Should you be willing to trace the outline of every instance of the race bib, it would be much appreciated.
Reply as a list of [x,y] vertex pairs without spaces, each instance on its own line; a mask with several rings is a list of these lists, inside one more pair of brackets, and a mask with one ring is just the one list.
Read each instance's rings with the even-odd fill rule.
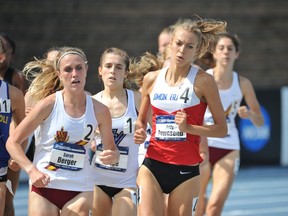
[[103,169],[112,170],[110,171],[124,172],[127,170],[128,162],[129,147],[117,146],[120,153],[120,155],[118,163],[116,164],[111,165],[105,164],[102,163],[99,158],[99,154],[103,151],[103,144],[98,144],[100,145],[97,145],[96,155],[95,162],[95,166]]
[[4,99],[0,98],[0,112],[3,113],[10,113],[11,111],[11,103],[10,99]]
[[179,127],[178,126],[175,122],[175,116],[173,115],[158,115],[160,116],[156,116],[156,127],[155,138],[156,140],[173,141],[182,141],[186,140],[186,133],[179,131]]
[[62,143],[55,143],[52,150],[49,164],[58,168],[59,168],[72,171],[78,171],[82,169],[83,169],[84,165],[85,155],[86,151],[84,147],[76,144],[66,143],[60,142]]

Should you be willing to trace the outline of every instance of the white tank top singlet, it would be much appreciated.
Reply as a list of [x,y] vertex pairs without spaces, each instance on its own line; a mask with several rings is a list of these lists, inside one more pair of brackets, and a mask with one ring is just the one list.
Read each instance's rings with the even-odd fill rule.
[[[94,165],[94,169],[93,176],[95,185],[103,185],[111,187],[121,188],[136,187],[136,179],[139,166],[138,165],[138,153],[139,145],[134,143],[134,124],[137,118],[136,105],[135,107],[134,95],[133,91],[126,89],[128,102],[128,106],[125,113],[120,117],[112,118],[112,131],[114,136],[114,140],[120,152],[120,156],[119,163],[113,166],[109,165],[104,165],[97,159],[96,155],[103,150],[103,146],[101,141],[101,137],[98,136],[96,137],[97,149],[92,162]],[[101,91],[94,97],[101,102]]]
[[[235,118],[237,114],[237,111],[241,103],[243,97],[239,82],[238,74],[235,72],[233,72],[233,80],[230,88],[222,90],[221,88],[219,91],[220,97],[225,113],[228,131],[227,136],[223,138],[212,138],[208,137],[208,146],[218,148],[232,150],[240,150],[240,144],[238,132],[235,122]],[[213,118],[208,106],[205,115],[205,124],[213,124]],[[214,70],[210,69],[206,72],[212,75]]]
[[63,101],[62,91],[58,91],[56,94],[55,103],[52,111],[48,118],[39,126],[37,133],[35,133],[35,150],[34,163],[40,171],[47,173],[50,177],[50,182],[46,188],[52,188],[73,191],[93,191],[92,170],[90,165],[88,152],[89,152],[91,142],[95,137],[95,131],[98,126],[98,123],[95,116],[93,104],[91,96],[86,95],[86,109],[84,115],[78,118],[72,118],[66,113]]

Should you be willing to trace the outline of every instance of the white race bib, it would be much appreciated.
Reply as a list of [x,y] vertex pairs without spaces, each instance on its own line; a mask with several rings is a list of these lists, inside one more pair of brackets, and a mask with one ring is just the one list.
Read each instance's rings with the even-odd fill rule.
[[155,138],[156,140],[175,141],[181,141],[186,140],[186,133],[180,131],[178,126],[175,122],[175,116],[173,115],[158,115],[160,116],[156,116],[156,127]]
[[84,168],[85,153],[86,151],[84,147],[76,144],[66,143],[55,143],[52,150],[49,164],[58,168],[59,168],[72,171],[78,171]]
[[114,165],[110,165],[104,164],[100,161],[99,156],[99,155],[103,150],[103,146],[104,145],[101,144],[97,145],[97,146],[95,162],[95,166],[103,169],[107,169],[113,171],[124,172],[127,170],[128,162],[129,147],[126,147],[118,146],[118,149],[120,153],[120,155],[118,163]]

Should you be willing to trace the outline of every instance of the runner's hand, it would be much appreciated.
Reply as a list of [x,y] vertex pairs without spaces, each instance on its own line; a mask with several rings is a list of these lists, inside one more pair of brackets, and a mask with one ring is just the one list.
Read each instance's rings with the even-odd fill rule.
[[142,128],[138,128],[140,129],[135,130],[134,136],[134,140],[135,144],[140,144],[144,143],[147,137],[146,131]]

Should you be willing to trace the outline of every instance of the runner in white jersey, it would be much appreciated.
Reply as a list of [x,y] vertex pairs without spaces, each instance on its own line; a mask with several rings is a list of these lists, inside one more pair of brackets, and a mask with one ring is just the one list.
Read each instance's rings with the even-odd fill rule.
[[[46,188],[55,188],[63,190],[75,191],[93,191],[93,186],[91,177],[91,169],[85,167],[90,167],[87,153],[90,146],[90,142],[95,138],[95,131],[98,125],[94,112],[91,96],[85,95],[86,99],[86,109],[83,115],[79,117],[70,116],[65,110],[63,100],[63,91],[57,91],[55,97],[55,103],[52,111],[48,118],[40,125],[35,137],[35,155],[33,163],[37,166],[38,170],[46,173],[50,176],[50,181]],[[78,182],[82,182],[80,186]],[[62,176],[60,178],[56,176]]]
[[[226,89],[219,89],[219,93],[221,100],[225,113],[227,125],[228,132],[225,138],[216,138],[214,137],[208,138],[208,143],[209,147],[213,147],[218,148],[232,150],[240,150],[240,143],[238,133],[235,122],[236,117],[243,97],[242,92],[240,87],[239,76],[236,72],[233,72],[233,76],[231,86]],[[205,114],[204,119],[205,124],[212,124],[214,123],[212,115],[208,107]],[[210,69],[206,71],[213,76],[213,69]],[[212,154],[210,160],[213,160],[213,156]]]
[[[104,165],[98,160],[93,161],[96,171],[93,175],[96,185],[102,185],[119,188],[130,188],[128,187],[136,188],[136,178],[138,170],[138,163],[137,158],[138,150],[139,146],[134,144],[133,136],[134,130],[134,124],[132,124],[136,121],[137,115],[136,108],[134,100],[134,94],[132,90],[126,89],[128,105],[126,111],[122,116],[116,117],[112,117],[112,130],[114,137],[114,141],[120,152],[120,157],[118,165],[110,166]],[[101,140],[101,136],[97,136],[96,139],[97,146],[96,151],[97,153],[102,151],[103,145]],[[93,97],[102,103],[102,92],[100,92]]]
[[[229,194],[234,178],[238,171],[240,162],[240,144],[237,129],[235,123],[235,118],[238,113],[240,118],[247,118],[251,120],[255,126],[261,126],[263,123],[263,118],[260,110],[260,106],[256,97],[252,84],[248,79],[241,76],[233,70],[235,60],[239,57],[239,43],[237,39],[234,35],[227,33],[217,35],[213,56],[215,60],[215,67],[207,71],[208,73],[213,75],[217,84],[222,104],[225,112],[228,131],[227,135],[223,138],[216,138],[208,137],[209,155],[209,163],[202,168],[201,177],[201,187],[197,211],[197,215],[217,216],[221,214],[225,201]],[[213,124],[213,119],[208,106],[205,116],[205,124],[208,125]],[[212,190],[207,203],[206,193],[206,189],[212,175]],[[244,106],[240,106],[243,97],[248,107]]]
[[104,90],[98,93],[93,97],[104,104],[109,108],[112,118],[112,128],[115,144],[120,152],[120,156],[119,163],[111,166],[105,165],[98,160],[98,155],[102,150],[102,135],[98,136],[96,140],[96,153],[91,161],[94,168],[93,176],[95,185],[94,192],[94,198],[92,214],[101,216],[110,215],[124,216],[127,215],[136,215],[136,180],[138,169],[138,146],[134,142],[134,122],[136,121],[141,99],[141,94],[137,91],[129,90],[125,88],[125,77],[129,71],[129,56],[125,51],[115,47],[111,47],[104,51],[100,59],[99,73],[104,84]]
[[[84,52],[80,48],[66,47],[62,47],[59,52],[53,65],[50,61],[37,60],[34,62],[35,68],[44,70],[50,74],[53,79],[48,79],[40,84],[50,90],[57,83],[61,83],[64,89],[53,94],[49,91],[38,96],[45,98],[38,102],[9,138],[7,144],[7,149],[12,156],[28,174],[32,185],[32,191],[29,195],[29,205],[28,207],[29,215],[61,215],[59,214],[68,215],[74,214],[81,215],[88,215],[92,205],[93,194],[92,171],[88,158],[88,150],[94,138],[97,126],[103,138],[104,150],[99,157],[104,164],[115,164],[119,158],[119,153],[114,144],[111,125],[111,116],[108,109],[104,105],[87,95],[84,90],[88,66]],[[33,163],[25,156],[24,151],[20,148],[19,144],[37,129],[37,133],[35,134],[36,146],[35,154]],[[40,77],[44,73],[39,73]],[[47,92],[49,96],[45,95]]]

